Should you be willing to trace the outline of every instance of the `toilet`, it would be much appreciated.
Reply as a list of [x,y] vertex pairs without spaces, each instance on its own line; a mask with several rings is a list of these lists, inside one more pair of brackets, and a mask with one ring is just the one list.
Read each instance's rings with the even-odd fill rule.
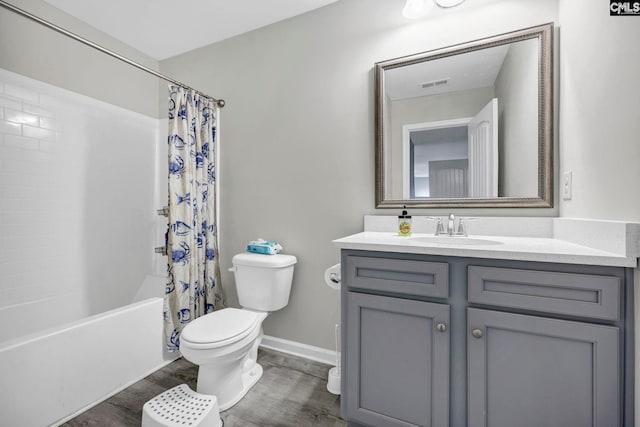
[[199,317],[188,324],[183,330],[180,337],[180,351],[185,359],[199,366],[197,384],[197,393],[217,396],[219,411],[224,411],[237,403],[262,376],[263,369],[257,362],[257,352],[263,336],[262,323],[269,313],[283,308],[288,304],[294,267],[297,261],[295,256],[282,254],[266,255],[251,253],[236,254],[232,259],[233,267],[229,270],[234,272],[239,304],[243,309],[227,308]]

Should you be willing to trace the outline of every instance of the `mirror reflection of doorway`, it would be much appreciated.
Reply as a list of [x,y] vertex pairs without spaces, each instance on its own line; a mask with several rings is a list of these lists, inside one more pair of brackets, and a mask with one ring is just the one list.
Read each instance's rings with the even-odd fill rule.
[[498,172],[497,99],[493,98],[475,117],[437,122],[408,125],[403,126],[404,153],[403,194],[405,198],[415,199],[428,198],[489,198],[498,197]]
[[410,133],[410,198],[452,198],[467,197],[468,193],[467,175],[468,171],[468,130],[466,125],[414,131]]

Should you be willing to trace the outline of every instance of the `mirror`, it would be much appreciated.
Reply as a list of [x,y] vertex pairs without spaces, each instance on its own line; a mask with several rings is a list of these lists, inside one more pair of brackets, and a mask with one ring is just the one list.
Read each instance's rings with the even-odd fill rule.
[[376,208],[421,207],[553,207],[553,180],[552,151],[553,125],[552,39],[553,23],[423,53],[376,63],[374,68],[376,89]]

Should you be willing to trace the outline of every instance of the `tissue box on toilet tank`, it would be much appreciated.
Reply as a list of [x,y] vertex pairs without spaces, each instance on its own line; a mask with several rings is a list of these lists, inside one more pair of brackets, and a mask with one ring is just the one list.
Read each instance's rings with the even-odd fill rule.
[[247,246],[247,251],[249,252],[268,255],[274,255],[278,253],[282,250],[282,246],[276,242],[267,241],[260,239],[259,240],[250,242]]

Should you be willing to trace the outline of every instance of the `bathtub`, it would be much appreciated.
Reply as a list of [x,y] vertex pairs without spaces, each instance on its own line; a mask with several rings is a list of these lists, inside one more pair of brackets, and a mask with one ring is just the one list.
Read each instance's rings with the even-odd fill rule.
[[94,405],[176,359],[180,354],[165,352],[163,344],[162,297],[152,297],[127,306],[96,315],[49,330],[4,342],[0,348],[0,425],[27,427],[38,427],[61,424]]

